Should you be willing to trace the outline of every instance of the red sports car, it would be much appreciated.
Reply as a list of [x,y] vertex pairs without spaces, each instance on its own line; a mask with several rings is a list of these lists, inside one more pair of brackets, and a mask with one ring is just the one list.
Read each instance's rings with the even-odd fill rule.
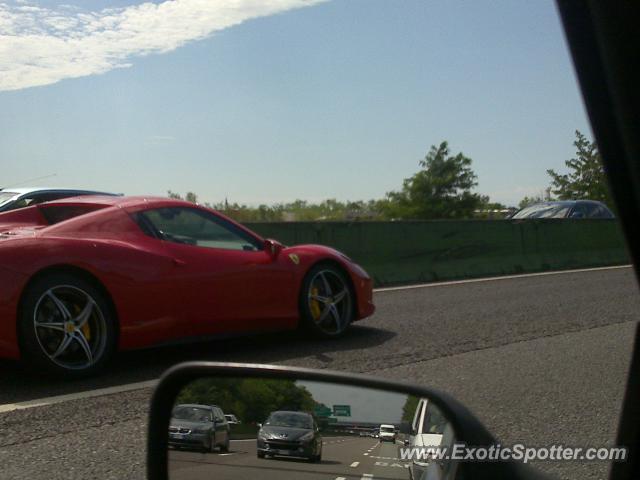
[[373,314],[372,281],[366,272],[343,254],[325,246],[307,244],[288,248],[273,240],[266,240],[239,224],[210,209],[179,200],[160,198],[88,196],[61,200],[0,214],[0,357],[21,358],[40,369],[73,376],[87,375],[103,367],[117,349],[134,349],[181,339],[293,329],[300,325],[321,336],[334,337],[342,334],[351,322]]

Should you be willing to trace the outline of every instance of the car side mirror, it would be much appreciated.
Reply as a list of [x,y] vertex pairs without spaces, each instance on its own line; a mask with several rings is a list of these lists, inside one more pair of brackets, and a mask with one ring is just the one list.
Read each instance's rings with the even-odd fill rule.
[[266,239],[264,242],[264,249],[273,259],[277,258],[280,252],[284,247],[281,243],[276,240],[270,239]]
[[[281,366],[208,362],[190,362],[173,367],[164,374],[152,396],[148,432],[147,465],[148,479],[186,478],[182,465],[189,462],[192,454],[183,450],[186,442],[179,434],[169,430],[171,413],[178,404],[187,404],[191,407],[215,403],[223,409],[242,411],[248,428],[229,433],[227,449],[242,451],[244,456],[233,456],[233,468],[229,469],[223,458],[212,458],[198,467],[200,476],[244,479],[253,476],[262,459],[288,457],[309,460],[304,470],[326,476],[326,471],[313,465],[323,461],[348,467],[335,473],[344,477],[350,476],[351,457],[364,468],[374,468],[374,463],[364,465],[361,448],[371,448],[370,441],[348,437],[355,431],[385,425],[400,425],[403,432],[423,399],[440,412],[440,433],[429,434],[430,448],[440,449],[445,453],[468,447],[473,450],[499,448],[497,440],[466,407],[446,394],[434,389],[367,376]],[[391,440],[381,441],[377,446],[382,456],[397,458],[403,467],[417,469],[411,473],[418,479],[427,473],[429,478],[478,478],[541,479],[546,477],[522,462],[512,459],[452,458],[431,464],[438,472],[422,472],[407,456],[412,450],[426,450],[421,437],[412,446],[411,439]],[[346,448],[346,443],[332,442],[320,447],[298,432],[315,416],[323,419],[332,434],[355,443],[353,451]],[[278,469],[278,479],[298,479],[299,470],[279,467],[270,463],[268,467]],[[194,437],[188,445],[201,451],[211,447],[208,438]],[[275,419],[268,432],[256,420],[268,416]],[[261,391],[261,402],[256,402],[255,391]],[[328,406],[340,406],[339,415]]]

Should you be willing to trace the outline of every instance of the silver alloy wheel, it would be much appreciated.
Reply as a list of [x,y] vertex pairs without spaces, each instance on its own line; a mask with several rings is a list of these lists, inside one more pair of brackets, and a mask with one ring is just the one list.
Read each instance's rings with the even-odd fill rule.
[[331,270],[321,270],[314,275],[309,284],[308,299],[308,304],[312,319],[319,328],[326,334],[335,335],[340,333],[345,330],[351,321],[352,303],[350,291],[341,276]]
[[35,306],[33,318],[36,339],[45,355],[58,366],[72,370],[82,370],[90,367],[100,360],[105,350],[107,342],[107,328],[104,316],[96,301],[85,291],[77,287],[69,285],[60,285],[51,288],[42,294]]

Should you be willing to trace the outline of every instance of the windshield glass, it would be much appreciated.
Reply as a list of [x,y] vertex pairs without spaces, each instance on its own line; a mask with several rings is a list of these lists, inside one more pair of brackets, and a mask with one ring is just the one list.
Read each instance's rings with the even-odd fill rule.
[[178,406],[174,408],[172,414],[172,418],[179,420],[199,421],[202,422],[210,421],[211,417],[211,410],[199,407],[187,406]]
[[541,205],[536,205],[525,208],[518,212],[512,217],[513,219],[532,218],[565,218],[570,210],[572,205],[552,204],[539,204]]
[[312,422],[308,415],[284,412],[278,412],[270,415],[265,423],[268,426],[276,426],[297,428],[312,429]]
[[17,195],[16,193],[12,192],[4,191],[0,191],[0,205],[6,202]]
[[391,427],[381,427],[380,430],[380,432],[391,433],[395,432],[395,429]]

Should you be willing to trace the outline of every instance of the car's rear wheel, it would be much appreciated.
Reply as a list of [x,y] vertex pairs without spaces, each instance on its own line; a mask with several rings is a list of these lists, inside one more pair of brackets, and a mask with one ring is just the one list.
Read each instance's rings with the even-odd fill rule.
[[354,315],[354,295],[345,273],[337,267],[329,264],[319,264],[311,269],[306,275],[302,285],[300,301],[301,319],[303,327],[314,334],[324,337],[336,337],[342,334],[349,327]]
[[257,458],[263,459],[265,458],[265,454],[261,452],[257,452]]
[[64,273],[55,273],[39,279],[29,287],[24,296],[18,324],[18,329],[23,357],[28,363],[42,371],[68,377],[80,377],[96,373],[103,367],[114,353],[116,346],[115,318],[103,294],[94,285],[80,277]]

